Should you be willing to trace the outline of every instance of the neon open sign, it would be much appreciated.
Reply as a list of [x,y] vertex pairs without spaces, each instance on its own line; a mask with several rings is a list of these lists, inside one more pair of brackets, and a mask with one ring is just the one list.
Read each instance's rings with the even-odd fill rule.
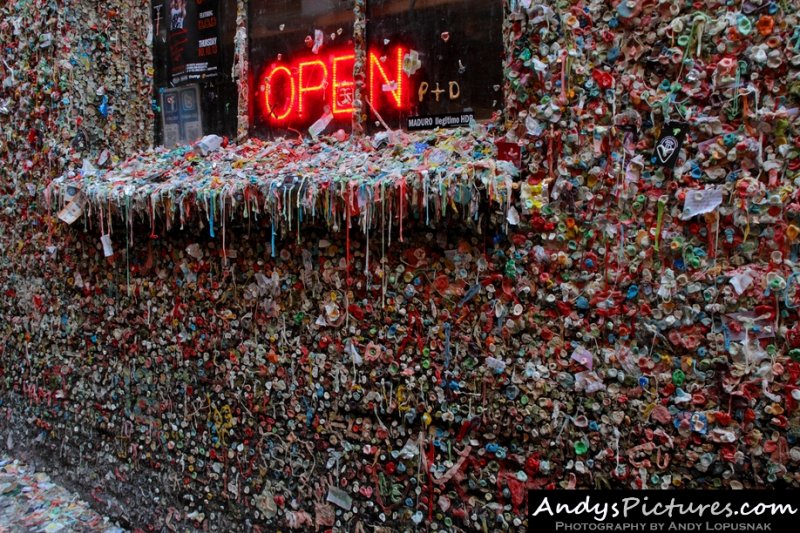
[[[353,99],[355,85],[353,77],[353,70],[355,59],[353,49],[343,49],[326,56],[306,56],[287,62],[275,62],[266,69],[261,80],[262,101],[262,113],[269,123],[276,126],[289,126],[317,119],[321,109],[327,107],[327,111],[335,118],[347,118],[354,112]],[[367,60],[365,93],[374,107],[379,111],[388,107],[399,110],[409,108],[408,88],[409,80],[403,70],[403,59],[408,50],[399,46],[380,56],[373,51],[368,54]]]

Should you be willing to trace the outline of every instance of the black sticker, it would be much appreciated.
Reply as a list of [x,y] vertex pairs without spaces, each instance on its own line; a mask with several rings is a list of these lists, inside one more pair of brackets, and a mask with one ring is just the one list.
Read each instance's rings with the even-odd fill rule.
[[672,168],[675,166],[687,131],[687,124],[675,122],[667,122],[664,126],[655,148],[654,161],[656,165]]

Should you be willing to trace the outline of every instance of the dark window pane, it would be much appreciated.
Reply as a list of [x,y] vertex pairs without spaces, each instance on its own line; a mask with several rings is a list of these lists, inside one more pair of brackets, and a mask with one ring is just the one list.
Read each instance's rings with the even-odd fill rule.
[[292,129],[307,133],[310,126],[325,124],[326,133],[339,128],[350,129],[352,121],[350,98],[352,91],[354,45],[352,40],[354,19],[353,0],[251,0],[249,4],[249,22],[250,58],[252,71],[251,104],[253,134],[262,137],[285,136]]
[[[219,0],[205,3],[185,2],[186,15],[182,24],[199,38],[207,38],[212,35],[218,35],[217,52],[209,62],[214,65],[213,76],[210,71],[196,79],[187,79],[177,85],[198,83],[200,91],[200,108],[202,112],[202,131],[198,135],[216,134],[233,137],[237,135],[238,93],[237,83],[231,76],[234,57],[234,37],[236,29],[236,0]],[[179,20],[172,21],[172,10],[180,11],[170,0],[152,0],[154,79],[156,91],[156,103],[162,115],[161,93],[174,86],[174,77],[170,75],[170,27],[179,25]],[[155,121],[155,134],[156,144],[164,144],[162,116]],[[213,10],[215,16],[199,16]],[[184,141],[191,142],[197,139],[184,137]],[[193,45],[196,52],[198,42]],[[184,135],[188,131],[183,127]],[[190,58],[192,62],[198,60]]]
[[[372,89],[368,94],[383,118],[394,128],[405,126],[405,118],[411,116],[427,116],[473,110],[477,119],[487,119],[502,106],[502,61],[503,53],[502,30],[503,13],[502,0],[369,0],[367,32],[370,65],[376,65],[375,57],[387,72],[396,72],[396,50],[401,47],[404,51],[405,78],[401,88],[386,82],[381,72],[376,72],[368,82]],[[370,126],[375,129],[374,116]]]

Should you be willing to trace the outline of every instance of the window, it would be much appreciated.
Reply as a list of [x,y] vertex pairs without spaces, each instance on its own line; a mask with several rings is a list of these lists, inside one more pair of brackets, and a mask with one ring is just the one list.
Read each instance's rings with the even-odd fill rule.
[[351,108],[354,45],[353,40],[354,0],[252,0],[249,5],[249,23],[250,61],[253,74],[251,112],[254,135],[267,137],[284,134],[292,129],[305,132],[314,124],[321,120],[325,127],[350,128],[352,123]]
[[[367,0],[365,85],[362,91],[370,129],[381,128],[380,119],[394,129],[466,124],[469,118],[486,119],[502,107],[503,0]],[[252,71],[251,111],[253,134],[264,137],[284,135],[292,131],[315,134],[340,128],[350,129],[353,117],[355,45],[353,40],[354,0],[250,0],[250,59]],[[446,114],[456,116],[456,122],[441,123],[434,119]]]
[[[460,114],[473,111],[476,120],[489,119],[494,111],[502,108],[502,65],[503,53],[502,28],[503,15],[502,0],[368,0],[367,12],[368,16],[367,35],[370,56],[389,59],[395,46],[402,46],[408,53],[404,67],[407,78],[408,103],[398,111],[393,106],[384,106],[386,111],[378,111],[392,128],[408,127],[408,119],[414,117],[424,118],[446,114]],[[384,98],[395,94],[385,90],[392,88],[384,86]],[[369,126],[376,128],[374,117]]]
[[155,135],[157,143],[171,147],[176,143],[192,143],[205,134],[213,133],[235,137],[237,130],[238,103],[236,82],[231,77],[234,54],[234,36],[236,28],[236,0],[151,0],[154,70],[154,82],[157,96],[155,102],[162,119],[155,121]]

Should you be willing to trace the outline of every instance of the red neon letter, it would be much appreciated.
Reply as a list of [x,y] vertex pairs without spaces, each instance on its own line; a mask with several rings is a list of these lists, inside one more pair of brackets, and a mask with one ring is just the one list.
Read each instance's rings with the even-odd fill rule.
[[[265,79],[265,107],[268,117],[276,121],[280,121],[286,119],[290,113],[294,104],[296,93],[295,83],[288,68],[284,66],[274,66]],[[271,103],[271,97],[273,93],[273,79],[277,73],[283,73],[289,81],[290,87],[290,95],[287,103],[282,113],[278,114],[273,107]]]
[[[403,88],[402,63],[404,52],[402,47],[396,48],[396,76],[395,80],[390,80],[380,61],[379,57],[373,52],[370,53],[369,63],[370,91],[370,99],[374,106],[379,107],[374,94],[381,94],[384,85],[389,85],[396,83],[395,89],[387,92],[390,92],[398,109],[404,108]],[[375,76],[377,70],[382,80]],[[376,83],[378,86],[378,92],[376,93],[375,89]]]
[[[298,65],[298,84],[299,88],[298,109],[298,115],[303,117],[303,110],[305,93],[323,90],[326,84],[328,75],[328,70],[325,64],[320,60],[312,60],[314,61],[303,62]],[[318,66],[322,73],[319,83],[313,86],[308,86],[304,85],[304,69]]]
[[353,96],[352,65],[348,71],[350,76],[343,76],[347,81],[339,81],[339,75],[342,68],[337,64],[341,62],[354,61],[355,55],[350,55],[334,57],[332,64],[333,75],[332,80],[332,113],[334,116],[343,114],[352,113],[354,109],[352,104]]

